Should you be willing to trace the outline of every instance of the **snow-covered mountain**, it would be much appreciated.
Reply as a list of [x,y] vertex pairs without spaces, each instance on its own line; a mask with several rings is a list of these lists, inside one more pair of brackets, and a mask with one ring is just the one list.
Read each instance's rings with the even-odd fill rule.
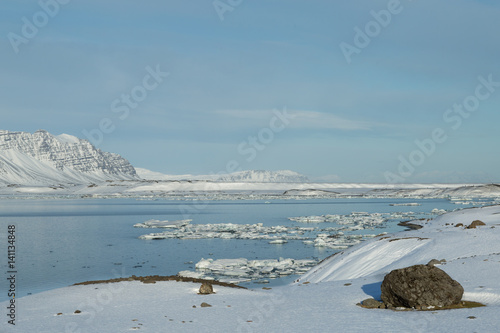
[[274,183],[294,183],[309,182],[309,179],[305,176],[293,171],[287,170],[274,171],[258,170],[247,170],[233,173],[219,177],[217,181],[226,182],[261,182],[265,183],[269,182]]
[[309,179],[305,176],[293,171],[287,170],[274,171],[256,170],[250,170],[237,172],[229,174],[217,175],[219,174],[205,175],[168,175],[142,168],[136,168],[138,174],[140,178],[148,180],[200,180],[231,183],[236,182],[268,183],[296,183],[309,182]]
[[0,130],[0,183],[13,184],[28,184],[32,185],[45,184],[74,183],[78,184],[111,180],[131,180],[138,179],[135,169],[127,160],[117,154],[105,152],[97,149],[86,140],[65,134],[55,136],[44,130],[39,130],[34,133],[20,132],[13,132]]

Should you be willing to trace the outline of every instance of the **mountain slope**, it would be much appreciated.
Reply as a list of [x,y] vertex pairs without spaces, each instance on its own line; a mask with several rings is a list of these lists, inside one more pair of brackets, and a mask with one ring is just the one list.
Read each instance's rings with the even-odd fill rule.
[[105,152],[97,149],[86,140],[81,139],[65,134],[55,136],[42,129],[34,133],[0,131],[0,182],[10,184],[24,184],[35,185],[61,183],[85,183],[108,180],[127,180],[138,179],[135,169],[128,161],[117,154]]

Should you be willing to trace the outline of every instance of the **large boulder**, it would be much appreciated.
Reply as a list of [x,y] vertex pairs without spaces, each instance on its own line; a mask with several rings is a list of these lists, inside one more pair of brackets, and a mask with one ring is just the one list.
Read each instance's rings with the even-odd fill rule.
[[416,265],[410,267],[394,270],[386,275],[381,286],[381,299],[388,307],[427,308],[431,306],[440,307],[447,306],[460,303],[464,290],[458,282],[454,280],[444,271],[434,266],[422,265]]

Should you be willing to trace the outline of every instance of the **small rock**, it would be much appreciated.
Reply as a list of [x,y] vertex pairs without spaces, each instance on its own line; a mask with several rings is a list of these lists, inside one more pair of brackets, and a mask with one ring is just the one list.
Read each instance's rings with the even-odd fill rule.
[[472,222],[467,228],[468,229],[473,229],[477,227],[478,226],[486,225],[485,223],[479,220],[476,220]]
[[199,294],[205,295],[209,294],[213,294],[214,293],[212,284],[207,282],[204,282],[201,286],[199,290]]
[[456,227],[461,227],[465,226],[461,223],[459,223],[454,226]]
[[73,313],[75,314],[79,314],[82,312],[79,310],[77,310]]
[[383,305],[383,303],[376,300],[372,298],[370,298],[362,301],[362,305],[367,308],[381,308]]
[[63,315],[63,313],[57,313],[57,316]]
[[427,266],[432,266],[439,265],[446,262],[446,260],[444,259],[441,260],[433,259],[427,263]]
[[211,307],[213,306],[205,302],[203,302],[203,304],[202,302],[200,306],[203,308],[206,307]]
[[474,316],[470,316],[466,318],[470,319],[476,319],[476,317]]

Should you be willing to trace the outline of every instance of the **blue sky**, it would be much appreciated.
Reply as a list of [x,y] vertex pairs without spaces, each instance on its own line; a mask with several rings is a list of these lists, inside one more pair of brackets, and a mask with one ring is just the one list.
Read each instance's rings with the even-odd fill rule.
[[[54,134],[68,133],[83,138],[89,137],[99,148],[121,154],[135,166],[171,174],[203,174],[252,169],[289,169],[308,175],[310,179],[349,182],[500,182],[498,145],[499,141],[500,72],[498,33],[500,29],[500,6],[497,2],[448,0],[438,1],[362,1],[234,0],[106,1],[48,0],[34,1],[2,1],[0,15],[0,104],[2,129],[32,132],[42,128]],[[453,109],[455,104],[469,109],[459,113]],[[282,121],[276,114],[289,116]]]

